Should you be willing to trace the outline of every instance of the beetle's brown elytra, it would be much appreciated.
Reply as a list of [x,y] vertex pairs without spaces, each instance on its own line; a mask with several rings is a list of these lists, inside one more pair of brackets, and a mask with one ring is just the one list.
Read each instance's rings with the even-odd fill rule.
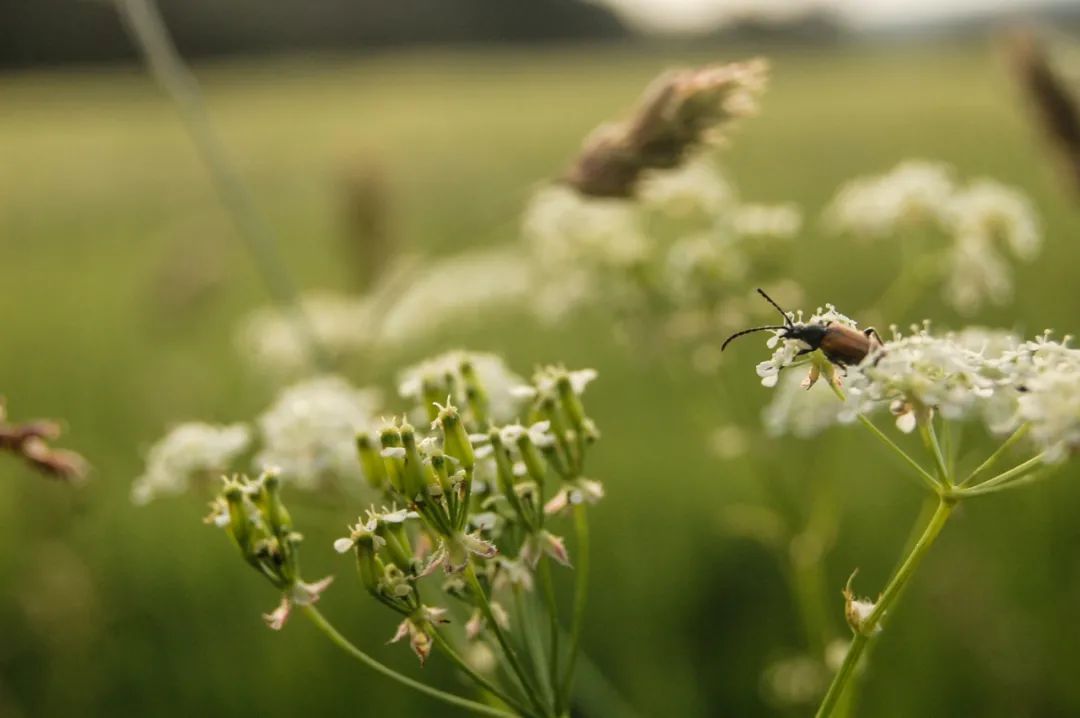
[[810,324],[794,323],[789,315],[767,294],[760,287],[756,291],[781,313],[784,320],[784,325],[768,325],[755,327],[737,332],[726,339],[722,345],[721,350],[725,349],[732,340],[744,335],[761,331],[772,330],[780,331],[783,338],[796,339],[806,344],[808,348],[801,350],[797,355],[802,355],[819,349],[829,361],[839,366],[848,366],[860,363],[873,351],[881,347],[883,343],[875,328],[869,327],[862,331],[836,322],[814,323]]

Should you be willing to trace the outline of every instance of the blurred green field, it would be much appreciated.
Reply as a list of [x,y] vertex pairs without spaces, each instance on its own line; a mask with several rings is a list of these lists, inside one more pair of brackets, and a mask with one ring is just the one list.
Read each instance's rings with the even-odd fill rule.
[[[276,602],[275,593],[239,562],[224,537],[199,523],[205,508],[196,497],[133,508],[127,495],[146,446],[172,422],[192,418],[224,421],[247,418],[267,405],[274,387],[247,369],[233,341],[235,323],[266,298],[167,100],[134,68],[0,75],[0,388],[14,417],[63,416],[71,439],[95,464],[94,482],[77,492],[39,479],[7,459],[0,469],[0,715],[451,715],[451,711],[372,677],[298,619],[276,636],[257,617]],[[718,514],[730,502],[760,499],[777,480],[799,493],[807,482],[831,480],[839,500],[839,543],[827,567],[839,627],[842,583],[857,565],[866,590],[885,581],[921,501],[879,450],[854,431],[835,430],[817,442],[787,441],[760,464],[719,462],[705,445],[711,427],[732,420],[752,428],[767,395],[753,376],[754,351],[744,350],[726,369],[733,379],[725,400],[679,359],[647,363],[612,338],[602,312],[556,330],[540,330],[514,316],[499,316],[466,335],[450,333],[402,356],[381,358],[376,376],[353,376],[358,383],[389,380],[395,365],[453,345],[502,352],[520,371],[552,359],[601,370],[589,404],[604,434],[592,471],[607,482],[609,497],[595,513],[595,587],[584,644],[589,655],[643,716],[785,715],[762,700],[761,669],[800,644],[799,628],[780,569],[762,548],[723,535]],[[525,52],[433,52],[350,59],[283,59],[198,67],[210,106],[236,161],[279,233],[289,263],[302,287],[348,287],[336,222],[337,178],[360,156],[386,167],[395,198],[394,230],[412,247],[442,254],[513,238],[517,214],[533,183],[558,171],[593,125],[628,108],[646,81],[664,67],[733,55],[578,48]],[[1039,260],[1018,270],[1016,304],[978,316],[981,323],[1033,332],[1077,330],[1080,212],[1058,183],[993,46],[897,47],[770,53],[775,73],[761,117],[745,122],[724,158],[731,175],[749,199],[798,201],[813,218],[842,180],[913,156],[946,160],[966,175],[990,175],[1028,190],[1043,216],[1047,243]],[[1080,600],[1080,494],[1075,466],[1037,490],[971,502],[947,531],[891,621],[867,674],[862,716],[1048,716],[1080,714],[1080,628],[1073,617]],[[339,574],[324,607],[349,636],[394,666],[418,672],[405,648],[381,646],[393,631],[393,617],[373,606],[328,545],[360,506],[301,507],[307,575]],[[811,302],[862,308],[895,270],[897,256],[831,241],[812,220],[792,251]],[[219,281],[198,303],[176,304],[163,289],[176,266],[204,268]],[[901,324],[929,316],[954,327],[959,321],[928,294]],[[444,686],[455,680],[436,659],[423,671]]]

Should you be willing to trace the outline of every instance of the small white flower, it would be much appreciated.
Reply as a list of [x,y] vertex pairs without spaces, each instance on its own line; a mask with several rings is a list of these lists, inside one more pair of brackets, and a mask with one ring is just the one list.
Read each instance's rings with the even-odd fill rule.
[[857,178],[843,185],[825,212],[825,218],[835,231],[847,232],[866,239],[877,239],[892,235],[902,228],[939,222],[948,212],[955,188],[951,168],[944,164],[919,160],[907,160],[883,175]]
[[239,424],[224,426],[193,422],[178,425],[149,449],[145,472],[132,485],[132,500],[138,504],[144,504],[158,497],[182,493],[188,489],[192,480],[200,478],[216,478],[215,474],[226,471],[237,456],[247,449],[251,440],[251,432],[247,425]]
[[370,389],[356,389],[340,376],[323,376],[301,382],[285,389],[270,408],[258,420],[263,440],[263,449],[256,458],[256,464],[263,467],[272,465],[280,467],[282,477],[300,489],[315,490],[331,479],[359,479],[361,475],[356,455],[355,438],[358,432],[374,429],[379,393]]

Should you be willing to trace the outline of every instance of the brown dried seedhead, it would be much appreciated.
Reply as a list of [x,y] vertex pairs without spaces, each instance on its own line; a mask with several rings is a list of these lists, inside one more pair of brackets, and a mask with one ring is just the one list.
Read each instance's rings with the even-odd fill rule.
[[49,443],[60,436],[61,430],[59,423],[51,420],[36,420],[18,424],[8,423],[2,400],[0,400],[0,452],[7,452],[20,457],[38,471],[52,477],[71,482],[78,482],[85,478],[90,467],[83,457],[75,452],[51,447]]
[[1012,33],[1008,46],[1010,59],[1017,77],[1028,97],[1037,121],[1073,185],[1074,193],[1080,194],[1080,110],[1077,99],[1070,91],[1066,83],[1052,64],[1042,44],[1032,30],[1018,29]]
[[667,169],[678,167],[693,150],[720,139],[720,130],[733,120],[753,114],[767,78],[767,63],[762,58],[743,62],[672,71],[659,76],[647,89],[632,115],[624,121],[600,126],[585,141],[582,149],[562,180],[584,195],[615,198],[629,198],[633,196],[642,174],[649,169]]

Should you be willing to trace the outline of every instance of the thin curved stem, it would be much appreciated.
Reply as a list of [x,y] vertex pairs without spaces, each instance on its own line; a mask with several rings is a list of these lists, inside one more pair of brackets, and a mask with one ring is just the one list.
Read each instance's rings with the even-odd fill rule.
[[1015,482],[1031,472],[1040,468],[1044,465],[1044,452],[1036,455],[1006,471],[973,486],[963,489],[958,492],[961,496],[976,496],[1001,490],[1012,486]]
[[1027,434],[1030,428],[1030,423],[1025,422],[1018,427],[988,458],[973,471],[956,485],[962,487],[972,481],[979,475],[993,466],[1007,451]]
[[226,150],[209,117],[197,81],[185,65],[172,39],[154,0],[113,0],[117,10],[142,54],[153,76],[172,99],[191,140],[208,171],[222,203],[231,216],[261,278],[274,301],[290,311],[302,343],[311,350],[314,359],[325,366],[329,359],[301,305],[287,266],[279,254],[276,236],[269,222],[257,209],[248,188],[229,159]]
[[927,415],[926,421],[920,421],[918,429],[928,450],[932,457],[939,475],[939,479],[942,485],[947,486],[951,484],[951,475],[946,462],[933,422],[933,415],[932,413]]
[[517,677],[529,701],[540,715],[546,716],[550,713],[545,707],[531,678],[522,665],[515,651],[498,622],[491,607],[490,600],[480,583],[473,566],[470,560],[464,571],[465,577],[470,587],[476,595],[479,607],[485,618],[488,626],[496,638],[511,668]]
[[942,498],[923,532],[882,593],[870,615],[866,618],[853,638],[841,667],[834,678],[816,714],[816,718],[828,718],[832,714],[853,678],[855,667],[878,629],[882,618],[895,604],[902,591],[940,533],[957,503],[954,499]]
[[555,695],[555,709],[557,714],[561,706],[558,664],[559,666],[559,637],[561,632],[559,620],[558,609],[551,572],[551,559],[546,555],[541,558],[540,575],[546,610],[548,614],[550,635],[549,642],[549,648],[550,652],[548,669]]
[[570,704],[572,693],[575,667],[579,652],[588,594],[589,554],[589,531],[586,505],[582,503],[574,506],[574,519],[577,549],[575,573],[575,590],[570,632],[570,647],[559,693],[563,698],[565,706]]
[[420,682],[391,669],[358,648],[340,633],[314,606],[309,604],[300,607],[318,629],[324,633],[334,644],[371,669],[399,683],[443,702],[481,715],[492,716],[496,718],[518,718],[517,714],[479,703],[438,689]]
[[[901,448],[886,435],[867,417],[861,413],[857,413],[857,418],[872,434],[893,451],[906,463],[914,469],[925,486],[935,493],[939,493],[941,486],[937,479],[917,461]],[[833,381],[829,381],[829,385],[838,398],[842,401],[846,401],[846,395]]]
[[520,586],[513,586],[512,591],[514,597],[515,609],[519,617],[519,626],[522,633],[529,659],[544,699],[548,705],[555,706],[554,688],[552,676],[546,673],[548,665],[539,633],[535,620],[535,603],[526,599]]
[[432,635],[436,644],[451,661],[476,684],[481,688],[494,696],[524,716],[536,715],[520,701],[480,674],[465,661],[453,648],[443,635],[437,630],[433,630]]

